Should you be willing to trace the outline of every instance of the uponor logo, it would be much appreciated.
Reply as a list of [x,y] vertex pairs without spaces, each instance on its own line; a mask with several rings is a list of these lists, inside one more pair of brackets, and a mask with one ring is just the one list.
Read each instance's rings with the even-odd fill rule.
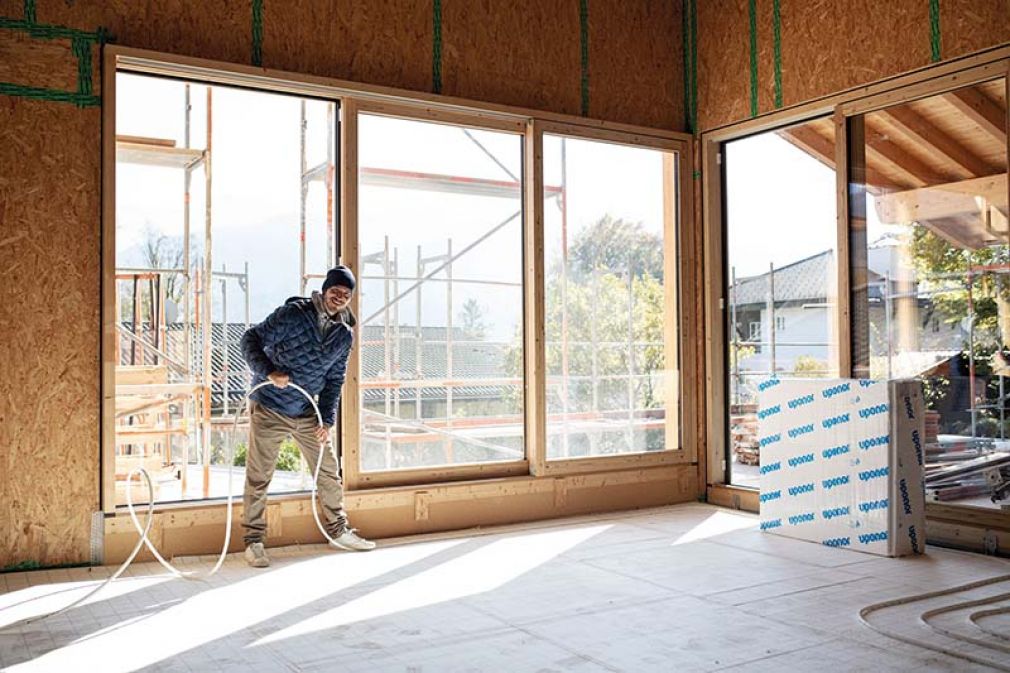
[[901,479],[899,483],[899,488],[901,495],[903,508],[905,515],[911,515],[912,511],[911,509],[910,498],[906,481],[905,479]]
[[881,499],[879,500],[867,501],[859,504],[858,507],[860,511],[865,512],[881,509],[886,509],[888,505],[888,499]]
[[831,547],[836,547],[849,546],[851,542],[849,537],[840,537],[838,538],[833,538],[824,540],[821,544]]
[[912,435],[912,440],[916,453],[918,465],[921,466],[923,465],[923,448],[920,436],[917,430],[913,430]]
[[814,482],[804,484],[791,487],[788,488],[788,492],[790,496],[796,496],[804,493],[813,492],[814,490]]
[[801,396],[788,401],[787,404],[790,409],[795,409],[801,406],[812,403],[814,400],[814,394],[806,394],[808,395]]
[[879,532],[859,535],[858,539],[861,544],[868,544],[874,542],[888,540],[888,535],[886,531],[881,531]]
[[758,390],[763,391],[769,388],[776,386],[780,384],[780,380],[776,378],[772,378],[760,383],[758,386]]
[[760,502],[767,502],[773,500],[779,499],[781,496],[781,491],[779,490],[769,492],[760,494],[759,499]]
[[873,479],[887,476],[889,472],[888,466],[875,469],[859,472],[858,477],[860,481],[868,481]]
[[781,405],[777,404],[766,409],[760,410],[758,413],[758,418],[762,420],[770,416],[777,414],[781,412]]
[[842,393],[850,391],[850,383],[846,382],[846,383],[827,388],[822,391],[822,396],[825,398],[830,398]]
[[761,530],[767,530],[783,526],[781,519],[775,519],[773,520],[765,521],[761,522],[760,527]]
[[759,439],[759,446],[762,448],[771,444],[781,441],[781,434],[777,433],[766,437]]
[[859,383],[860,387],[865,388],[869,387],[875,384],[877,382],[873,380],[861,379],[860,378]]
[[888,404],[879,404],[859,410],[859,416],[863,419],[888,412]]
[[815,521],[815,516],[813,512],[805,513],[788,517],[788,521],[790,525],[796,525],[802,523]]
[[761,466],[760,469],[760,474],[766,474],[772,472],[777,471],[781,469],[781,462],[777,460],[776,462]]
[[796,467],[803,464],[808,463],[812,463],[814,460],[814,453],[810,453],[788,459],[788,463],[790,467]]
[[814,427],[812,423],[793,428],[788,430],[788,436],[792,439],[807,434],[814,432]]
[[912,547],[914,553],[920,553],[920,549],[918,539],[917,532],[914,525],[909,525],[908,533]]
[[904,404],[907,418],[911,420],[915,420],[915,416],[910,396],[904,396]]
[[858,443],[860,449],[867,450],[873,447],[887,445],[889,442],[889,435],[883,435],[874,437],[862,440]]
[[824,429],[831,429],[832,427],[850,422],[850,413],[846,413],[825,419],[821,422]]
[[843,475],[823,480],[822,484],[825,489],[830,490],[833,488],[844,485],[849,484],[850,480],[848,475]]
[[822,452],[822,456],[827,459],[840,455],[849,453],[850,449],[850,445],[846,444],[827,449]]
[[850,514],[850,507],[846,506],[844,507],[838,507],[830,509],[823,510],[822,515],[824,519],[828,520],[840,516],[845,516]]

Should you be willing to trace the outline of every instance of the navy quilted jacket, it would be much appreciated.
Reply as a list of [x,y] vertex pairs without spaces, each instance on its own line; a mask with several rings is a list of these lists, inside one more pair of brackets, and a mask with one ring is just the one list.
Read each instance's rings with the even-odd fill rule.
[[[346,371],[347,361],[353,342],[354,316],[347,310],[347,322],[330,330],[324,340],[318,325],[318,315],[310,298],[292,297],[263,321],[247,330],[241,340],[245,360],[254,374],[253,386],[265,381],[271,372],[278,371],[289,375],[291,381],[316,396],[324,424],[332,426]],[[273,386],[266,386],[252,394],[251,398],[271,409],[290,417],[313,415],[311,404],[300,392],[290,388],[280,389]]]

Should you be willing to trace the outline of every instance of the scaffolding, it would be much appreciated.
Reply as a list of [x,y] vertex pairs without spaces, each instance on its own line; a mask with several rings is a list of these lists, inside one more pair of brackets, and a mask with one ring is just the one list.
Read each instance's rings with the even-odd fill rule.
[[[443,442],[445,464],[455,464],[454,443],[458,441],[488,450],[504,459],[524,458],[524,451],[488,441],[482,437],[522,436],[522,415],[473,418],[459,417],[454,413],[457,388],[481,386],[522,386],[523,377],[458,377],[454,360],[455,347],[472,343],[505,346],[512,342],[459,340],[454,325],[456,284],[522,288],[522,283],[461,277],[454,274],[454,263],[521,215],[520,210],[496,223],[461,249],[450,236],[441,251],[428,252],[417,245],[413,277],[401,273],[401,250],[384,235],[382,248],[361,255],[362,280],[382,282],[382,305],[361,320],[362,329],[381,318],[382,340],[362,339],[362,349],[382,347],[382,363],[379,377],[361,380],[362,395],[369,390],[382,390],[382,412],[363,407],[362,439],[382,443],[384,469],[398,468],[394,446],[405,443]],[[555,200],[562,220],[561,325],[562,376],[549,378],[548,385],[560,387],[561,412],[548,415],[554,434],[561,435],[561,457],[570,457],[569,438],[573,426],[583,430],[622,431],[630,448],[634,443],[634,431],[663,427],[664,419],[636,418],[636,385],[653,374],[635,369],[635,348],[657,344],[634,341],[633,273],[627,272],[628,300],[627,340],[616,342],[600,342],[595,321],[590,322],[590,342],[570,339],[566,290],[568,274],[567,187],[565,140],[561,138],[562,164],[561,185],[544,185],[544,198]],[[366,185],[482,196],[521,196],[521,181],[466,129],[459,129],[508,175],[509,181],[369,167],[360,168],[360,183]],[[421,289],[426,284],[445,285],[445,338],[426,338]],[[606,379],[625,381],[627,409],[601,412],[599,386]],[[598,347],[627,347],[627,372],[605,376],[599,376]],[[568,361],[569,348],[589,346],[593,368],[590,376],[572,375]],[[592,398],[590,411],[575,412],[570,408],[568,385],[588,380]],[[424,346],[445,346],[445,376],[431,376],[425,372]],[[425,388],[445,390],[445,413],[440,417],[425,417],[422,395]],[[401,325],[399,303],[416,292],[413,325]],[[404,341],[413,341],[413,371],[403,371]],[[413,404],[413,419],[404,419],[400,409],[406,401]],[[600,272],[590,274],[595,287]]]
[[[189,473],[195,441],[204,497],[210,494],[211,432],[211,396],[215,382],[213,356],[218,351],[223,364],[221,382],[226,413],[232,376],[229,349],[233,342],[227,331],[228,282],[237,281],[245,296],[245,322],[249,323],[249,268],[240,273],[212,269],[212,228],[212,88],[206,86],[206,120],[204,149],[192,148],[192,86],[184,84],[182,147],[175,140],[133,136],[116,136],[117,163],[150,166],[179,170],[183,172],[181,260],[177,267],[116,267],[116,411],[117,479],[123,479],[133,465],[144,465],[157,475],[169,469],[178,481],[184,498],[189,488]],[[204,170],[204,238],[202,255],[194,255],[191,231],[193,179],[200,168]],[[214,339],[213,290],[217,282],[221,285],[224,326],[220,339]],[[129,320],[124,319],[122,283],[126,284],[132,308]],[[168,296],[167,288],[176,278],[181,285],[174,297]],[[181,457],[174,454],[175,438],[181,443]],[[169,320],[168,307],[179,314]],[[172,303],[181,299],[181,308]]]

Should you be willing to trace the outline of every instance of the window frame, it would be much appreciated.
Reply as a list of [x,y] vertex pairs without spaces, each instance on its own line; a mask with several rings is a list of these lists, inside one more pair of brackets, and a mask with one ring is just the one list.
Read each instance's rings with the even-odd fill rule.
[[[843,378],[852,375],[849,180],[848,120],[863,114],[963,87],[1002,78],[1010,92],[1010,47],[1005,46],[937,65],[927,66],[916,71],[712,130],[702,134],[699,149],[704,177],[702,188],[705,279],[706,333],[707,425],[704,435],[703,478],[707,480],[706,491],[710,502],[759,511],[757,489],[729,484],[726,399],[728,384],[725,358],[725,299],[722,289],[722,271],[725,255],[723,145],[727,142],[831,116],[835,128],[837,291],[838,307],[836,325],[839,346],[829,356]],[[965,506],[927,503],[927,516],[966,522],[966,517],[996,522],[999,512]]]
[[[360,355],[363,349],[359,346],[352,349],[348,362],[348,371],[341,403],[343,467],[342,475],[345,487],[351,490],[490,478],[502,478],[526,475],[530,472],[529,449],[527,445],[525,459],[393,470],[367,471],[361,470],[361,448],[360,433],[361,411],[360,380]],[[525,138],[526,123],[522,120],[504,120],[439,110],[431,106],[421,106],[402,103],[363,101],[344,98],[343,102],[342,143],[348,150],[342,158],[342,221],[349,224],[341,229],[341,249],[344,253],[344,261],[359,275],[360,246],[358,240],[358,216],[359,136],[357,131],[361,114],[465,128],[516,134],[519,139]],[[360,315],[360,293],[354,293],[350,306],[355,315]],[[522,225],[524,268],[527,232],[524,212]],[[525,201],[525,170],[520,176],[522,195],[520,200]],[[350,203],[346,203],[344,188],[347,194],[354,193]],[[524,417],[529,412],[524,401]]]
[[[527,216],[533,219],[533,238],[536,242],[535,258],[528,270],[527,285],[534,285],[526,303],[539,307],[531,322],[536,332],[527,347],[533,348],[534,362],[527,355],[527,387],[532,386],[536,414],[528,414],[534,423],[535,451],[532,457],[532,473],[537,476],[559,476],[614,469],[628,469],[689,463],[697,460],[697,442],[692,421],[697,418],[696,396],[683,393],[689,389],[684,362],[690,362],[689,346],[692,324],[689,312],[680,309],[689,305],[693,283],[682,262],[682,256],[693,242],[688,233],[693,229],[693,169],[692,154],[684,143],[674,140],[608,131],[566,123],[537,121],[530,140],[534,150],[526,154],[538,157],[538,171],[531,185],[533,194],[527,209]],[[667,444],[672,434],[678,436],[674,447],[659,451],[571,458],[547,458],[546,377],[546,340],[544,326],[544,210],[543,139],[545,134],[663,151],[669,153],[671,166],[664,160],[664,173],[668,170],[674,174],[676,189],[674,197],[665,203],[666,219],[664,240],[676,243],[673,255],[664,251],[665,276],[675,283],[674,291],[667,293],[665,308],[675,314],[665,325],[665,344],[675,343],[676,367],[672,368],[678,406],[674,428],[667,427]]]
[[[338,224],[339,256],[357,273],[358,245],[358,114],[367,113],[517,133],[523,136],[523,206],[526,460],[514,462],[361,473],[359,458],[360,380],[358,347],[352,351],[340,409],[339,437],[345,487],[351,494],[377,488],[413,490],[417,499],[428,492],[425,487],[462,480],[517,479],[516,486],[539,477],[594,473],[688,463],[697,460],[696,406],[701,391],[689,390],[685,383],[700,381],[698,347],[680,335],[701,333],[689,293],[698,289],[699,268],[685,272],[682,255],[694,256],[697,237],[692,230],[694,185],[692,167],[693,138],[689,134],[529,109],[190,57],[112,45],[103,50],[101,295],[102,299],[100,461],[102,511],[111,515],[122,509],[115,506],[115,363],[111,358],[115,341],[115,254],[116,74],[120,72],[160,76],[196,83],[236,87],[332,100],[339,105],[337,167],[339,183]],[[677,372],[681,440],[676,449],[646,454],[547,461],[545,454],[542,381],[536,364],[543,361],[542,287],[537,278],[536,251],[543,251],[542,166],[542,140],[544,131],[588,139],[673,151],[678,155],[679,171],[675,207],[679,213],[676,235],[678,252],[670,261],[677,279],[679,366]],[[222,505],[225,497],[155,504],[156,511],[198,509]],[[308,500],[307,492],[272,495],[275,500]],[[539,312],[534,300],[541,299]]]

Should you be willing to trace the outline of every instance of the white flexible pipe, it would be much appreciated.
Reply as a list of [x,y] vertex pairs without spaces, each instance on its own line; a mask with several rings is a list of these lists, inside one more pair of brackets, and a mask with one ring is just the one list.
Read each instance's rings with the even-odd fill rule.
[[[945,647],[935,645],[928,641],[924,641],[887,629],[873,625],[867,617],[874,612],[887,608],[900,606],[1005,582],[1010,581],[1010,575],[1002,575],[945,589],[932,591],[912,596],[894,599],[869,605],[860,610],[858,616],[861,623],[880,634],[911,645],[924,648],[939,653],[1003,671],[1010,672],[1010,666],[993,660]],[[952,638],[966,642],[1001,649],[1000,646],[973,638],[954,634]],[[936,629],[925,620],[936,610],[924,612],[919,622]],[[955,608],[962,605],[968,607],[978,603],[978,601],[968,601],[951,607]]]
[[1010,607],[999,608],[984,610],[972,613],[968,616],[968,620],[975,626],[984,632],[1002,640],[1010,640],[1010,635],[986,628],[978,623],[982,619],[1003,614],[1010,614]]
[[[233,498],[232,483],[234,456],[234,438],[241,410],[236,414],[232,432],[232,440],[229,444],[227,509],[225,538],[219,558],[213,568],[207,573],[192,571],[184,572],[179,570],[163,557],[148,537],[154,519],[154,498],[152,481],[145,468],[137,468],[131,471],[127,478],[127,485],[131,484],[136,473],[142,476],[146,483],[148,491],[148,508],[146,520],[143,527],[137,517],[130,487],[126,489],[127,508],[132,521],[140,536],[130,555],[113,574],[84,595],[61,609],[38,616],[25,619],[0,628],[1,631],[31,624],[64,613],[82,603],[119,577],[132,563],[142,547],[146,545],[157,561],[175,577],[191,580],[203,580],[215,574],[222,566],[230,545],[233,520]],[[328,533],[320,520],[316,505],[317,493],[317,483],[324,452],[330,445],[330,441],[320,443],[313,479],[311,495],[312,509],[316,525],[328,542],[336,542]],[[288,382],[287,386],[296,390],[308,399],[314,410],[319,427],[323,427],[321,413],[315,400],[306,390],[296,384]],[[242,409],[247,408],[251,394],[257,390],[273,383],[267,380],[251,388],[244,397]]]

